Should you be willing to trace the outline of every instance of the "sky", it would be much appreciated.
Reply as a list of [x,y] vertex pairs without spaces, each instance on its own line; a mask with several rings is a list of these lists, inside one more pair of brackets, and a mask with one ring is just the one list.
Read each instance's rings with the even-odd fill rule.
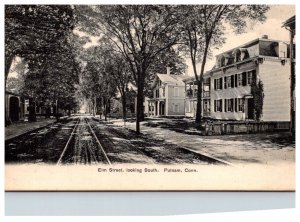
[[[283,22],[294,15],[295,15],[295,5],[271,5],[270,9],[266,15],[267,19],[263,24],[255,23],[252,27],[248,26],[246,33],[238,35],[232,33],[232,30],[227,30],[226,37],[226,43],[218,50],[214,50],[212,59],[208,60],[206,64],[206,71],[210,70],[215,64],[215,56],[223,52],[231,49],[255,39],[267,34],[269,39],[289,41],[289,33],[286,29],[282,27]],[[189,68],[187,75],[193,75],[193,70],[190,62],[188,59],[187,63]]]
[[[269,40],[270,39],[288,41],[289,39],[289,32],[284,28],[282,28],[282,23],[289,18],[295,15],[295,5],[272,5],[266,15],[268,19],[263,23],[249,24],[248,28],[247,28],[245,33],[238,35],[234,34],[229,28],[226,33],[226,43],[220,49],[213,51],[213,55],[211,59],[207,61],[205,71],[210,70],[215,64],[215,56],[223,52],[231,49],[243,44],[251,41],[264,35],[268,35]],[[188,70],[186,72],[187,76],[188,75],[194,76],[193,71],[190,59],[186,58],[186,62],[188,66]],[[91,37],[91,41],[85,45],[85,48],[96,45],[99,38]],[[76,32],[80,35],[84,35],[84,33]],[[201,64],[198,64],[199,68]]]
[[[215,56],[223,52],[231,49],[255,39],[260,37],[263,35],[268,35],[269,40],[270,39],[288,41],[289,39],[289,33],[286,29],[282,27],[283,22],[295,14],[295,5],[272,5],[267,13],[267,20],[263,24],[257,23],[249,25],[245,33],[238,35],[234,34],[229,28],[226,33],[226,43],[220,49],[213,51],[213,55],[211,59],[207,61],[205,71],[210,70],[214,66],[215,62]],[[98,37],[90,37],[91,41],[84,46],[86,48],[96,45],[99,39]],[[188,66],[187,75],[193,76],[193,71],[190,60],[187,58],[186,62]],[[73,31],[81,36],[85,35],[84,33],[77,31]],[[11,78],[16,76],[16,73],[10,73]],[[16,64],[14,62],[13,66]],[[197,65],[200,67],[200,64]]]

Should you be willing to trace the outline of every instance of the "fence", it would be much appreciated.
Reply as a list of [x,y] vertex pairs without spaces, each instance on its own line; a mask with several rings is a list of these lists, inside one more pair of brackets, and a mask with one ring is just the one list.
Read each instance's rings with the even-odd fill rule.
[[257,133],[270,132],[281,131],[285,131],[289,130],[289,122],[206,122],[204,126],[205,128],[205,135],[217,135],[236,134]]

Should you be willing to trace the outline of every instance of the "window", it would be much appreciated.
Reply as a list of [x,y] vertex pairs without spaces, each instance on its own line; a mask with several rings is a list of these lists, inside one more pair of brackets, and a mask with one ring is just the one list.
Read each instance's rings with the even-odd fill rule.
[[215,102],[214,107],[215,112],[222,112],[222,99],[218,100],[214,100],[214,104]]
[[178,87],[174,87],[174,96],[179,96],[179,88]]
[[252,71],[247,72],[247,85],[250,85],[254,82],[256,82],[256,70],[252,70]]
[[242,98],[238,98],[237,103],[238,101],[238,111],[240,112],[244,112],[244,99]]
[[234,108],[234,99],[225,99],[225,112],[233,112]]
[[222,83],[223,85],[222,80],[222,78],[217,78],[219,79],[215,79],[214,82],[214,89],[217,90],[223,89],[222,88]]
[[238,87],[243,85],[243,75],[241,74],[237,74],[237,85]]
[[224,77],[224,88],[226,89],[227,88],[231,88],[232,86],[231,80],[232,80],[231,76],[228,76]]
[[155,92],[155,98],[159,98],[159,89],[156,89]]

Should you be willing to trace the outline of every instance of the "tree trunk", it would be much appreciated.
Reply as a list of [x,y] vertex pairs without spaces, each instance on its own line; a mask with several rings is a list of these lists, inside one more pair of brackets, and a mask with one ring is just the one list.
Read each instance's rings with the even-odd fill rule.
[[105,121],[107,121],[107,100],[105,97],[104,102],[104,111]]
[[[144,86],[143,81],[145,80],[141,79],[139,80],[138,81],[137,98],[137,105],[136,122],[136,133],[139,134],[140,134],[140,121],[143,121],[144,117],[144,113],[143,102],[144,98],[143,91]],[[138,77],[141,78],[141,76]]]
[[122,105],[123,119],[126,120],[126,105],[127,107],[126,99],[126,94],[124,93],[122,97]]
[[210,41],[206,41],[203,57],[203,58],[202,62],[201,67],[198,83],[197,101],[197,102],[196,120],[195,121],[196,124],[201,124],[201,122],[202,116],[201,118],[202,112],[202,86],[204,70],[206,62],[208,52],[209,42]]
[[29,101],[29,114],[28,121],[31,122],[36,122],[36,114],[35,109],[36,107],[35,102],[33,98],[30,98]]
[[197,83],[198,87],[197,96],[197,103],[196,118],[195,122],[198,124],[201,124],[202,116],[202,79],[201,77]]

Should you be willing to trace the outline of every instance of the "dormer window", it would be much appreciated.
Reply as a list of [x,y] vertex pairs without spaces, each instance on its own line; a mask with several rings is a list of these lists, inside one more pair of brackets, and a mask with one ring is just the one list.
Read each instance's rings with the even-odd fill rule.
[[241,55],[241,61],[245,60],[245,59],[249,58],[249,54],[247,49],[246,48],[242,48],[240,49]]
[[234,62],[240,62],[241,60],[241,50],[239,49],[235,49],[232,54],[233,54],[234,60]]

